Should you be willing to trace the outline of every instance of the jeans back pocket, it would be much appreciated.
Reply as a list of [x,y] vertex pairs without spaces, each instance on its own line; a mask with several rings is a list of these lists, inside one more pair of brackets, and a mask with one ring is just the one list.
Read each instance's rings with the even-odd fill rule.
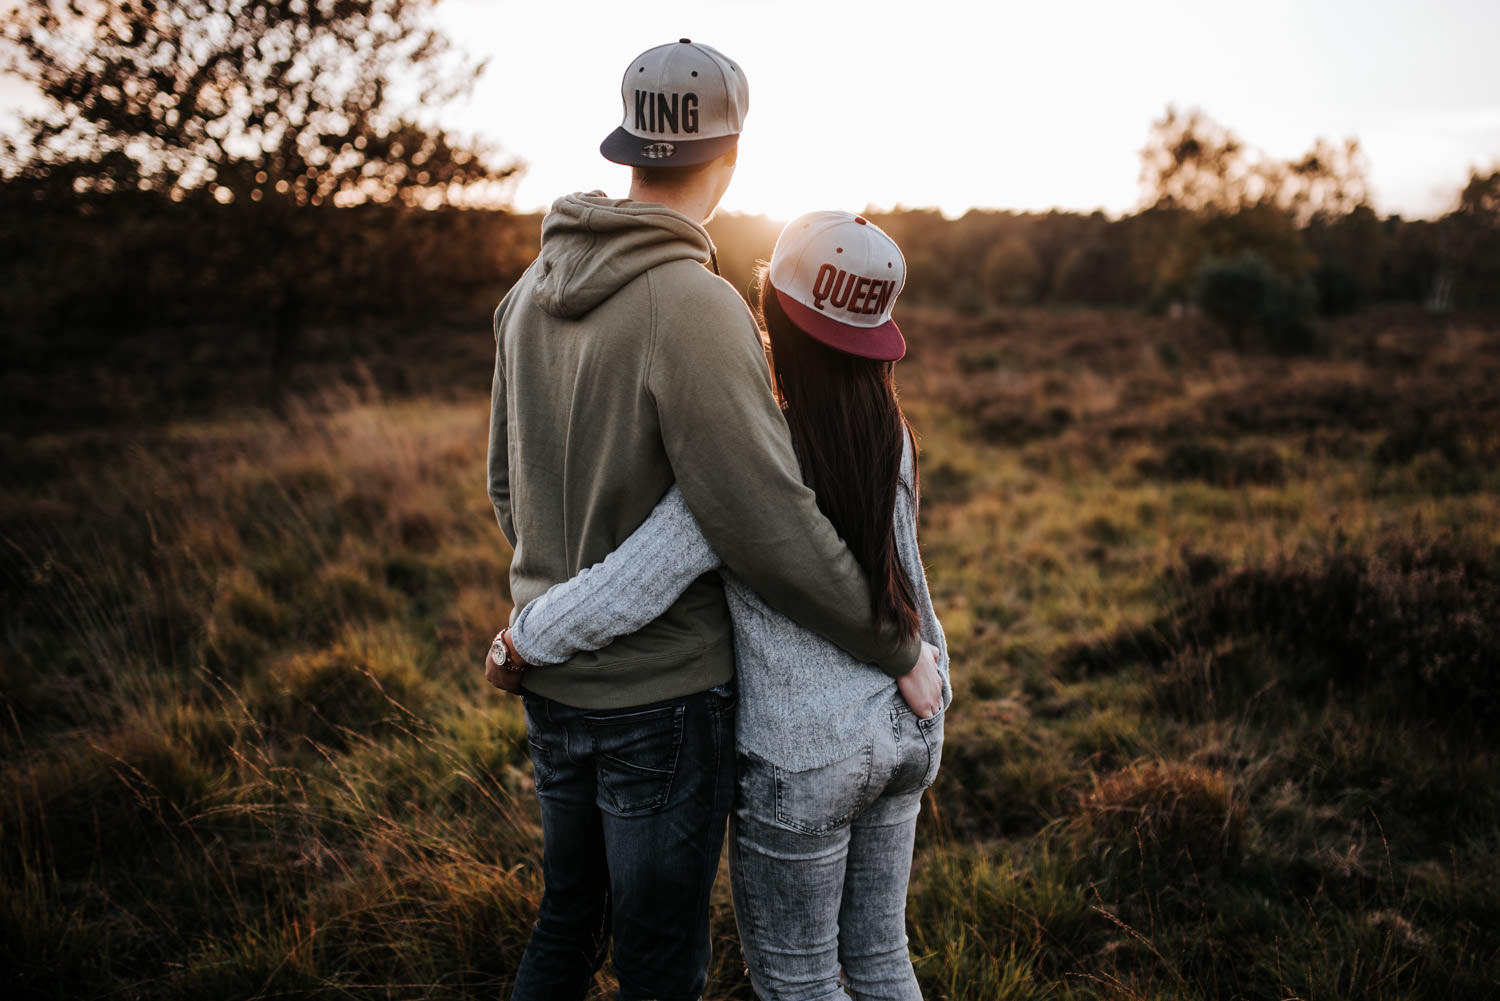
[[685,705],[677,703],[640,710],[590,713],[584,716],[583,721],[592,739],[599,786],[600,807],[618,816],[627,816],[651,813],[665,806],[671,793],[683,738]]
[[822,835],[843,827],[869,805],[873,752],[873,745],[868,746],[849,757],[822,767],[793,772],[774,765],[775,815],[778,823],[791,829],[813,835]]

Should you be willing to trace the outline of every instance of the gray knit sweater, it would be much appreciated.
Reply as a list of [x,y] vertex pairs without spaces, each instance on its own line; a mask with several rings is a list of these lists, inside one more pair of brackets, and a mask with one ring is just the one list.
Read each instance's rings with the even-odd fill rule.
[[[527,604],[514,622],[512,636],[518,652],[533,664],[559,663],[581,650],[597,649],[655,619],[698,577],[717,569],[723,579],[732,619],[740,698],[737,722],[737,746],[786,769],[800,771],[828,764],[858,752],[887,717],[898,688],[891,678],[771,608],[721,564],[700,530],[675,484],[640,527],[611,555]],[[931,602],[917,541],[914,454],[907,441],[894,513],[898,556],[916,595],[923,639],[939,648],[944,707],[952,700],[946,639]]]

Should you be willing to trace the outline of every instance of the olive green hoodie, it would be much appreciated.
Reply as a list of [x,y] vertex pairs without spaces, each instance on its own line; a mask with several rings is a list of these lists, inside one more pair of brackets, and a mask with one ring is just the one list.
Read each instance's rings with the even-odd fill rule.
[[[598,192],[563,196],[543,220],[541,254],[495,311],[496,349],[489,454],[489,491],[501,529],[514,548],[509,581],[516,608],[604,558],[626,539],[676,481],[709,543],[727,566],[773,607],[894,677],[912,668],[921,641],[903,642],[873,627],[869,591],[856,561],[818,510],[813,493],[803,484],[783,416],[775,403],[759,333],[744,302],[729,284],[706,269],[713,247],[704,227],[661,204],[610,199]],[[719,577],[707,573],[663,615],[641,630],[559,665],[535,666],[524,676],[526,690],[580,708],[618,708],[687,695],[728,681],[733,673],[731,626]]]

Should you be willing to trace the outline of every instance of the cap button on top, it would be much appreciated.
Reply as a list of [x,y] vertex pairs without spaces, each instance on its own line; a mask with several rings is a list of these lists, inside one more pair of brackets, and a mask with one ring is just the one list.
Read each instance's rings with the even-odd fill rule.
[[859,224],[864,225],[868,225],[868,220],[861,216],[856,216],[855,221]]
[[691,40],[685,37],[679,39],[679,42],[683,44],[691,44]]

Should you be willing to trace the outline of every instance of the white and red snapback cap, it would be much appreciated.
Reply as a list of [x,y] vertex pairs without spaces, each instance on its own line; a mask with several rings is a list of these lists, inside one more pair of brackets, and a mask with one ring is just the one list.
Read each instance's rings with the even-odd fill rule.
[[632,61],[622,79],[623,123],[600,144],[601,155],[613,162],[635,166],[691,166],[709,161],[736,146],[748,108],[748,83],[740,66],[712,47],[683,38],[677,42],[651,48]]
[[832,348],[855,356],[886,361],[899,360],[906,352],[905,340],[890,314],[906,279],[906,264],[897,244],[882,230],[861,216],[841,211],[817,211],[796,218],[783,229],[773,250],[768,280],[788,318],[804,332]]

